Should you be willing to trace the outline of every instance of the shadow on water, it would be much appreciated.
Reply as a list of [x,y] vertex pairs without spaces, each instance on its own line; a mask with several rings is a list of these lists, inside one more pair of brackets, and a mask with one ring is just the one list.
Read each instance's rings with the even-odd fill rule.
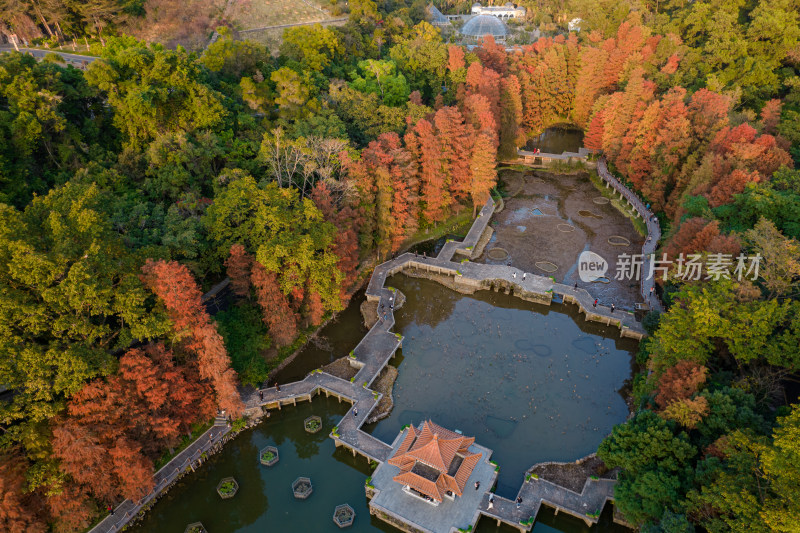
[[311,371],[348,354],[368,331],[364,326],[359,307],[364,300],[364,290],[362,289],[353,296],[348,306],[321,330],[317,337],[317,341],[311,341],[299,352],[295,359],[279,372],[274,378],[281,383],[288,383],[302,379]]
[[629,415],[623,392],[631,373],[636,342],[619,338],[619,329],[585,321],[573,305],[544,306],[527,302],[506,294],[483,291],[465,297],[434,282],[398,275],[388,281],[408,297],[403,307],[396,312],[396,331],[404,334],[402,356],[392,361],[400,370],[394,389],[395,408],[389,417],[368,428],[376,437],[391,443],[403,425],[429,418],[444,426],[475,437],[478,443],[494,450],[493,458],[500,466],[497,494],[514,497],[528,467],[542,461],[571,461],[594,452],[604,437]]

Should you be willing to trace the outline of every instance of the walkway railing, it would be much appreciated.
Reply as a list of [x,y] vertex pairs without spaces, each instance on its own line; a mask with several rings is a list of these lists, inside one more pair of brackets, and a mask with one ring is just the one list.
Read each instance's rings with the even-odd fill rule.
[[149,504],[196,462],[201,459],[202,455],[221,442],[223,438],[230,430],[226,418],[218,417],[215,421],[214,426],[207,431],[154,474],[153,481],[153,489],[140,500],[136,502],[126,499],[114,509],[114,513],[109,515],[91,529],[90,533],[120,532],[139,512],[143,508]]
[[608,170],[605,158],[601,157],[598,161],[597,170],[599,176],[620,194],[646,223],[648,237],[642,247],[643,263],[639,272],[641,284],[641,293],[643,300],[649,304],[652,309],[661,311],[662,307],[654,291],[655,283],[655,276],[651,275],[651,256],[655,251],[661,236],[660,224],[654,213],[650,211],[641,199],[623,184]]
[[[334,439],[373,460],[384,462],[391,452],[391,446],[362,431],[362,426],[382,396],[369,387],[402,343],[402,337],[393,332],[395,292],[384,285],[387,277],[406,268],[433,269],[442,274],[474,282],[476,288],[484,288],[500,282],[524,293],[552,296],[555,291],[579,306],[589,319],[618,325],[624,334],[626,328],[639,336],[644,334],[641,326],[626,313],[612,311],[602,306],[588,308],[593,301],[591,295],[583,289],[576,290],[546,277],[528,273],[523,281],[521,270],[506,265],[488,265],[469,262],[461,264],[450,261],[456,251],[470,255],[489,223],[495,208],[494,200],[489,198],[463,241],[446,243],[438,257],[420,257],[416,254],[406,253],[375,268],[366,291],[367,300],[377,301],[378,320],[357,346],[352,355],[361,368],[352,383],[320,371],[313,372],[303,380],[281,386],[258,390],[243,399],[247,408],[276,407],[312,397],[321,390],[347,399],[354,404],[339,423]],[[613,494],[613,481],[602,480],[585,486],[581,495],[546,481],[525,482],[520,492],[524,503],[518,510],[515,503],[501,498],[495,498],[493,509],[488,510],[488,500],[484,501],[480,512],[515,525],[535,515],[542,501],[588,520]],[[155,474],[153,491],[138,502],[127,500],[117,507],[114,514],[107,517],[92,529],[91,533],[117,532],[207,451],[221,441],[229,429],[226,422],[217,420],[214,426]],[[653,252],[660,236],[659,224],[643,203],[608,171],[602,157],[597,165],[600,177],[621,194],[646,221],[649,237],[642,250],[646,255]],[[654,280],[646,280],[642,278],[642,293],[646,300]]]
[[597,524],[600,513],[607,502],[614,500],[614,492],[615,480],[608,479],[586,480],[582,492],[579,494],[557,484],[541,479],[530,479],[521,486],[518,496],[522,500],[520,504],[502,497],[494,496],[491,509],[489,506],[489,495],[484,496],[479,511],[485,515],[512,525],[518,528],[522,526],[530,530],[543,502],[558,511],[563,511],[582,519],[588,524]]

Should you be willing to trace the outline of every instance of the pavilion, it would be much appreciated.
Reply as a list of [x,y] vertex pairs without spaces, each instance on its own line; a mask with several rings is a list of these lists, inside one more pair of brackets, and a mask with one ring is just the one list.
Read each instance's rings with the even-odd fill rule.
[[430,421],[424,421],[418,430],[411,425],[399,447],[389,459],[388,464],[398,467],[401,471],[392,479],[405,487],[405,489],[432,501],[441,503],[446,497],[452,499],[462,495],[469,478],[483,454],[469,451],[475,440],[441,427]]

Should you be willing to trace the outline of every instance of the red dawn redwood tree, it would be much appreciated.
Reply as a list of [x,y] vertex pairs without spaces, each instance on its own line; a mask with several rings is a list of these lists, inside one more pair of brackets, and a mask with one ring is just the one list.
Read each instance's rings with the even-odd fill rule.
[[593,115],[584,138],[584,146],[590,150],[601,151],[603,148],[602,144],[603,140],[604,124],[604,111],[601,109]]
[[456,107],[444,107],[438,110],[434,119],[436,131],[440,169],[440,173],[446,177],[446,184],[451,202],[448,208],[457,206],[456,201],[464,201],[469,197],[470,187],[470,178],[469,161],[473,135],[472,128],[466,124],[463,116]]
[[250,271],[253,259],[246,251],[244,246],[240,244],[235,244],[231,246],[230,255],[225,262],[228,277],[231,279],[231,284],[234,292],[237,296],[250,298]]
[[196,354],[200,376],[210,381],[215,389],[218,406],[234,417],[239,416],[244,407],[236,390],[237,376],[231,368],[223,340],[211,318],[202,304],[202,294],[194,279],[185,266],[176,262],[156,261],[149,260],[143,268],[143,282],[164,302],[176,333],[190,337],[186,346]]
[[26,490],[27,481],[25,477],[25,458],[13,453],[7,452],[0,457],[0,530],[10,532],[43,533],[48,530],[47,524],[41,517],[42,506],[39,495]]
[[340,198],[339,205],[335,205],[329,187],[323,182],[319,180],[311,194],[311,199],[322,213],[326,221],[331,222],[337,229],[333,250],[338,258],[337,266],[345,277],[342,286],[342,297],[344,302],[346,288],[354,284],[359,260],[358,234],[362,221],[357,210],[352,208],[346,198]]
[[251,277],[257,300],[264,313],[264,321],[268,327],[270,335],[275,343],[279,347],[291,344],[298,334],[297,325],[297,315],[292,309],[286,296],[282,293],[278,284],[277,275],[273,272],[267,271],[259,262],[253,262]]

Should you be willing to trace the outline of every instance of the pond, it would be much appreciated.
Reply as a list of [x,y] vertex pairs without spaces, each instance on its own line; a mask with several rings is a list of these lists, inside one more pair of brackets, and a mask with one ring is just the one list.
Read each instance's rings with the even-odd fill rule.
[[[348,404],[324,396],[277,412],[260,425],[244,432],[225,446],[222,452],[212,457],[197,471],[186,476],[161,499],[133,531],[142,532],[182,532],[189,523],[201,521],[209,533],[280,531],[284,533],[333,532],[341,531],[332,520],[335,506],[346,503],[355,509],[356,517],[351,531],[378,531],[395,532],[394,528],[370,517],[363,485],[371,470],[365,458],[355,458],[345,449],[336,449],[328,434],[349,408]],[[221,478],[233,476],[240,486],[235,497],[222,501],[215,489]],[[292,482],[300,476],[310,477],[314,491],[306,501],[293,497]],[[269,445],[277,446],[280,460],[274,466],[266,467],[259,464],[259,450]],[[324,430],[311,435],[304,430],[304,420],[311,415],[321,416]]]
[[547,461],[572,461],[593,452],[615,424],[625,421],[628,412],[623,389],[632,373],[632,355],[638,343],[619,338],[619,329],[585,321],[572,305],[543,306],[501,293],[482,291],[466,297],[434,282],[398,275],[386,282],[406,294],[407,301],[395,314],[397,323],[394,330],[404,335],[402,354],[391,363],[398,365],[399,373],[394,389],[394,408],[389,417],[375,424],[371,434],[390,443],[406,423],[418,424],[428,418],[445,427],[457,429],[494,451],[493,459],[500,465],[497,493],[510,498],[515,497],[527,469],[535,463]]
[[584,132],[576,127],[569,125],[560,125],[547,128],[539,135],[528,140],[524,148],[531,151],[538,148],[541,152],[559,154],[566,151],[571,152],[578,152],[579,148],[583,147]]
[[[274,412],[271,417],[257,427],[245,431],[196,471],[186,476],[154,505],[143,521],[128,530],[138,533],[181,533],[189,523],[201,521],[209,533],[261,533],[265,531],[279,531],[283,533],[341,532],[332,519],[336,506],[347,502],[356,512],[354,524],[347,531],[397,533],[398,530],[370,516],[363,484],[372,471],[366,460],[360,457],[355,458],[345,449],[336,449],[327,432],[347,410],[348,404],[322,396],[310,403],[306,402]],[[534,533],[586,533],[590,530],[579,520],[543,509],[534,529]],[[236,496],[228,500],[221,500],[215,489],[221,479],[232,475],[240,485]],[[314,493],[306,500],[294,499],[291,483],[300,476],[310,477]],[[266,467],[259,465],[258,452],[267,445],[275,445],[279,450],[280,459],[275,466]],[[304,432],[303,420],[313,414],[322,418],[325,431],[315,434]],[[498,528],[494,522],[484,519],[479,522],[476,533],[512,533],[519,530],[504,527]],[[611,523],[609,507],[592,533],[609,533],[623,530]]]

